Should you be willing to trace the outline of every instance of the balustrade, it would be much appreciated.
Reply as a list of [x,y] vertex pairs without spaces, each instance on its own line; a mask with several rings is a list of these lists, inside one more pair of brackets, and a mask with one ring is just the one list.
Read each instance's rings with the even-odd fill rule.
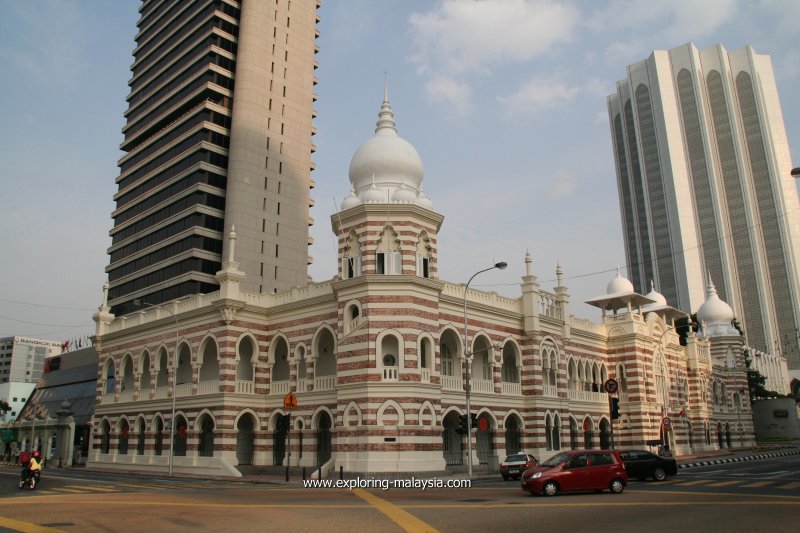
[[503,382],[501,389],[503,395],[521,395],[521,384],[519,383],[507,382]]

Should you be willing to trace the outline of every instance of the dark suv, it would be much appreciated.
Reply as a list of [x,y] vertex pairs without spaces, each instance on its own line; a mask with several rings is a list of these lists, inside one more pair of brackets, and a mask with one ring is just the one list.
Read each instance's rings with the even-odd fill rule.
[[600,491],[606,489],[615,494],[622,493],[628,481],[628,475],[622,459],[616,450],[576,450],[558,453],[537,467],[524,471],[521,480],[521,488],[535,495],[555,496],[558,492],[591,491]]
[[676,475],[678,470],[676,460],[670,457],[663,457],[644,450],[626,450],[619,452],[628,472],[629,477],[634,478],[643,479],[651,477],[657,481],[663,481],[668,476]]

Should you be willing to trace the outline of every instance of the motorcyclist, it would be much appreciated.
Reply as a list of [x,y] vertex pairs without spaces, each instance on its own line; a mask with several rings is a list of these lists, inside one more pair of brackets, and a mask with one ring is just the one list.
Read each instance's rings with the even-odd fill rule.
[[41,458],[41,453],[37,450],[35,450],[27,461],[23,463],[22,480],[25,480],[32,477],[36,477],[37,483],[42,469]]

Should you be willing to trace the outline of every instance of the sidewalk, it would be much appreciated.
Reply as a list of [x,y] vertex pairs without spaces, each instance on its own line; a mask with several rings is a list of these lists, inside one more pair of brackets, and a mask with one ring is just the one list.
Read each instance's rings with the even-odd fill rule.
[[746,461],[793,455],[800,455],[800,441],[788,441],[780,443],[758,443],[755,447],[740,449],[730,449],[716,450],[678,457],[677,460],[679,469],[684,469],[712,465]]

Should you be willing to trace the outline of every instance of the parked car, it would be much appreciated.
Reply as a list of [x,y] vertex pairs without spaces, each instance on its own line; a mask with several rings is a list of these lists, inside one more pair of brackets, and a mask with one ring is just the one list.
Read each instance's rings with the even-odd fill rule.
[[508,455],[500,465],[500,472],[504,480],[511,478],[519,479],[524,471],[530,468],[535,467],[538,463],[534,456],[524,453],[518,453],[509,455]]
[[559,453],[541,463],[536,467],[525,471],[521,478],[521,488],[535,495],[554,496],[560,492],[601,491],[606,489],[615,494],[622,493],[628,481],[628,474],[622,459],[616,450],[574,450]]
[[655,481],[662,481],[669,476],[673,476],[677,474],[677,463],[675,459],[671,457],[663,457],[644,450],[625,450],[619,452],[627,469],[629,477],[633,478],[644,479],[652,477]]

